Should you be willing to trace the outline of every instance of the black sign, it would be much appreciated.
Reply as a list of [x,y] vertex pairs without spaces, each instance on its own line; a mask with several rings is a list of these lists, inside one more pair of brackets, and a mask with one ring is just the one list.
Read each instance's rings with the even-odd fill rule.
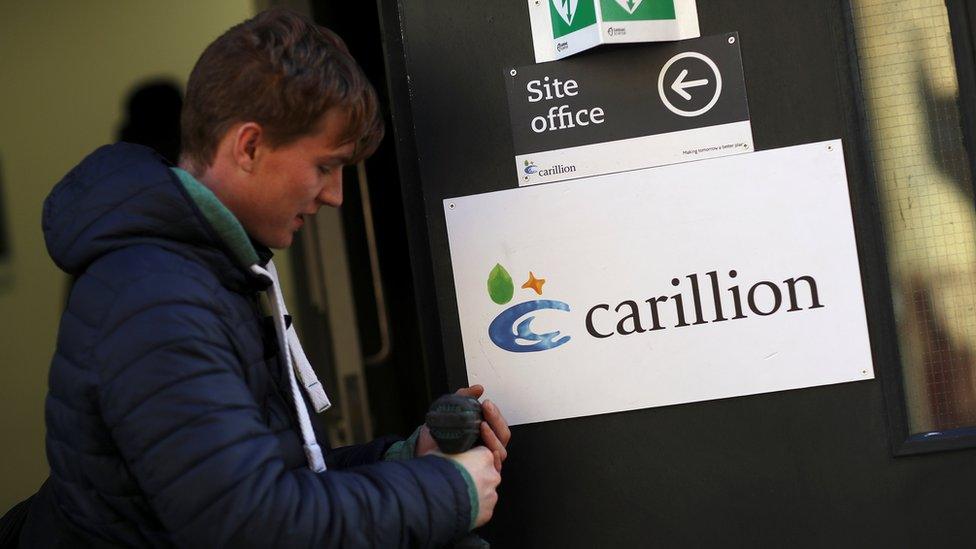
[[565,60],[514,68],[505,75],[508,85],[509,108],[516,155],[745,121],[749,120],[738,34],[731,33],[683,41],[628,45],[605,51],[582,54]]

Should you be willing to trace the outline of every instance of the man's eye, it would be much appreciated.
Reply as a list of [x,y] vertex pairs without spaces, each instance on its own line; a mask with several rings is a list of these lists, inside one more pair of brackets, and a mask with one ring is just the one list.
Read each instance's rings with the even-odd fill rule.
[[327,175],[332,172],[332,168],[328,166],[319,166],[318,168],[319,172],[323,175]]

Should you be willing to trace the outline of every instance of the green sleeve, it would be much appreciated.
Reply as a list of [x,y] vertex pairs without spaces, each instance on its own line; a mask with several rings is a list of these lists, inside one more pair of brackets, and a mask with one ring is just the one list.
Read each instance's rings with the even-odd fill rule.
[[410,459],[415,457],[416,444],[422,428],[418,427],[406,440],[399,441],[390,446],[384,454],[383,460],[390,461],[396,461]]
[[[383,459],[389,461],[394,461],[410,459],[415,457],[416,447],[417,441],[420,435],[421,429],[419,427],[405,440],[399,441],[390,446],[385,453]],[[479,501],[476,487],[473,479],[465,468],[459,463],[453,460],[450,460],[456,467],[467,484],[471,510],[470,529],[474,529],[475,524],[479,513]]]

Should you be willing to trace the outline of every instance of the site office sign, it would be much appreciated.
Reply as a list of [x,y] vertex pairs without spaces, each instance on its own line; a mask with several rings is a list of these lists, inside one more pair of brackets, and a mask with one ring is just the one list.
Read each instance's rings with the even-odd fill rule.
[[512,68],[505,74],[515,156],[515,175],[520,186],[524,186],[753,151],[753,141],[737,32],[680,42],[636,45],[623,49],[592,53],[562,61]]
[[518,424],[870,379],[873,375],[841,142],[834,141],[444,200],[468,382],[484,384],[514,425]]

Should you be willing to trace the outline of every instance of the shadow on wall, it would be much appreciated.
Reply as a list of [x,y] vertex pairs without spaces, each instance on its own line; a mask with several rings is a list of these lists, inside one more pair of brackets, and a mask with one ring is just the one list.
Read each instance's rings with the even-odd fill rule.
[[[125,118],[122,122],[117,134],[117,140],[146,146],[152,148],[173,165],[177,164],[180,150],[180,116],[183,102],[182,93],[178,85],[166,79],[153,79],[137,85],[127,94]],[[68,282],[62,307],[66,306],[70,291],[75,280],[72,276]],[[0,260],[3,260],[3,231],[0,225]],[[0,211],[0,222],[2,222],[2,211]]]
[[138,85],[130,92],[126,101],[126,117],[118,132],[118,140],[147,146],[154,149],[171,163],[177,164],[180,147],[180,114],[182,106],[182,92],[175,83],[165,80],[153,80]]

